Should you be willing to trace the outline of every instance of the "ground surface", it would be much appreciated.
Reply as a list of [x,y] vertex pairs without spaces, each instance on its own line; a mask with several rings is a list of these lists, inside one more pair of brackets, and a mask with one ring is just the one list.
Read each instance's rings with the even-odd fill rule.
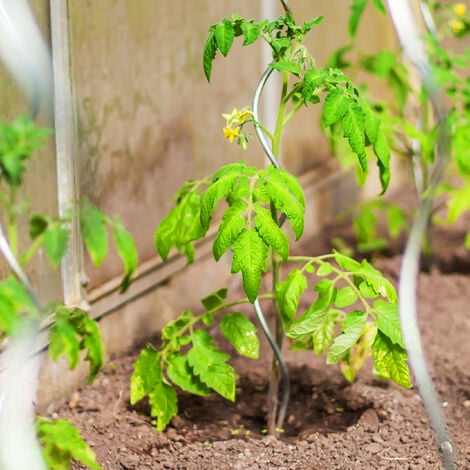
[[[61,405],[49,410],[51,415],[73,420],[96,453],[101,464],[105,470],[132,469],[412,469],[426,470],[442,468],[436,445],[417,391],[401,389],[371,376],[369,363],[352,386],[345,381],[337,368],[324,366],[324,358],[310,353],[286,352],[291,373],[292,393],[284,436],[281,440],[263,436],[266,388],[270,358],[268,348],[264,347],[260,361],[236,358],[232,362],[240,376],[236,403],[232,404],[216,396],[204,399],[186,395],[180,395],[180,414],[163,434],[152,429],[146,403],[133,407],[129,406],[129,381],[138,349],[120,357],[115,357],[92,386],[78,390]],[[434,271],[420,275],[419,312],[425,349],[458,453],[459,469],[470,469],[470,370],[468,366],[470,333],[470,279],[468,274]],[[466,254],[449,248],[443,252],[441,266],[448,272],[455,266],[466,270]],[[400,264],[399,255],[378,261],[379,266],[393,280],[397,280]],[[446,246],[445,237],[440,241]]]

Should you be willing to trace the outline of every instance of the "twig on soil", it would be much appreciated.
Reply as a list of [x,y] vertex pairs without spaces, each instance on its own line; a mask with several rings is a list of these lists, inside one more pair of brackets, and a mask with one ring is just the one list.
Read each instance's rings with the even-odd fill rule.
[[391,448],[389,447],[385,449],[384,449],[377,454],[381,459],[393,461],[405,461],[409,459],[406,457],[389,457],[382,455],[383,453],[391,450]]

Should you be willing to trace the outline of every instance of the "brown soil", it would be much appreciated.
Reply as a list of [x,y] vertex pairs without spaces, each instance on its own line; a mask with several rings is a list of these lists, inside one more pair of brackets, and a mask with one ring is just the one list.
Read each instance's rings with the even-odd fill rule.
[[[240,377],[236,403],[230,403],[215,395],[205,399],[184,394],[179,395],[180,414],[162,434],[152,428],[147,405],[129,406],[129,381],[139,348],[119,357],[113,358],[93,385],[78,390],[62,405],[50,409],[50,415],[72,420],[96,453],[100,464],[107,470],[131,469],[438,469],[442,467],[435,440],[417,390],[406,390],[373,377],[367,364],[353,384],[346,383],[336,367],[325,367],[324,357],[317,357],[312,353],[286,352],[291,375],[292,392],[285,432],[280,440],[263,435],[266,391],[270,359],[269,348],[262,347],[263,355],[258,361],[236,357],[231,361]],[[425,350],[452,435],[461,469],[470,468],[470,371],[468,367],[470,330],[470,283],[468,275],[433,272],[420,275],[419,312]],[[393,279],[397,279],[401,259],[397,256],[379,260],[378,265]],[[443,260],[450,260],[453,255],[448,251]],[[72,468],[83,468],[77,464]]]

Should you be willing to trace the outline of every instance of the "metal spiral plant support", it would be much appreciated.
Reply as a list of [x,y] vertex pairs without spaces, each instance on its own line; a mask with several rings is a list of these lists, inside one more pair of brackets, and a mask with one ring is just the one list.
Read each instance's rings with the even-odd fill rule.
[[[447,115],[418,30],[415,24],[410,2],[406,0],[387,0],[388,8],[395,30],[405,52],[417,70],[424,88],[431,102],[438,126],[438,136],[435,148],[435,163],[430,176],[429,186],[425,194],[421,197],[418,215],[412,226],[405,250],[400,274],[399,293],[399,308],[402,333],[409,359],[410,366],[425,407],[437,436],[444,465],[447,470],[456,469],[455,454],[441,407],[423,352],[417,318],[417,290],[421,244],[426,232],[433,207],[437,187],[442,178],[449,154],[449,141]],[[421,1],[420,4],[425,23],[432,35],[435,31],[430,13],[426,2]]]
[[[268,325],[264,314],[258,299],[254,301],[254,307],[258,320],[278,362],[282,377],[283,387],[277,422],[277,427],[281,428],[285,417],[289,399],[290,391],[290,385],[288,368],[282,356],[282,352],[273,335]],[[255,124],[255,130],[258,138],[265,153],[272,165],[276,168],[280,168],[279,162],[273,153],[261,128],[257,123],[259,122],[259,102],[264,87],[274,69],[268,66],[262,76],[258,84],[254,94],[252,107]],[[278,223],[281,227],[285,220],[285,216],[283,214]]]

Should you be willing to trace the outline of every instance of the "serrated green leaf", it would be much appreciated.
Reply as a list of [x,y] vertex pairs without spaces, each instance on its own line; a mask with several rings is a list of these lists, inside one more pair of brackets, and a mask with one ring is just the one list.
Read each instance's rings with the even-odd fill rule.
[[133,366],[134,371],[131,377],[130,390],[130,402],[132,406],[141,400],[153,390],[155,389],[156,385],[162,381],[162,371],[159,354],[151,345],[147,345],[146,348],[141,351],[138,358]]
[[179,211],[178,207],[173,207],[170,211],[162,220],[159,225],[155,233],[154,238],[154,243],[155,247],[162,258],[165,262],[167,260],[169,253],[171,249],[175,244],[175,238],[176,228],[178,221],[178,217]]
[[401,331],[398,305],[388,302],[378,299],[380,300],[375,301],[373,306],[374,310],[377,314],[376,322],[378,329],[394,343],[405,349]]
[[311,338],[314,333],[323,323],[328,313],[328,309],[315,309],[312,305],[298,320],[290,324],[286,332],[287,338],[303,341],[309,338]]
[[257,330],[256,326],[245,316],[238,312],[227,314],[221,319],[220,325],[220,329],[223,334],[241,355],[255,359],[259,358],[259,341],[256,334]]
[[337,122],[342,119],[348,110],[350,105],[352,102],[352,98],[347,94],[343,88],[339,87],[334,87],[328,94],[325,99],[323,110],[323,118],[325,127],[329,127]]
[[289,190],[285,184],[273,178],[268,178],[261,180],[264,184],[264,189],[276,208],[278,210],[285,214],[291,225],[297,240],[299,239],[303,232],[304,228],[304,216],[305,208]]
[[94,264],[98,266],[101,264],[106,256],[108,249],[108,237],[106,227],[106,220],[105,216],[97,207],[93,205],[85,198],[82,202],[79,216],[82,234],[86,247]]
[[335,260],[342,269],[349,272],[354,273],[360,270],[361,268],[361,264],[352,258],[336,251],[334,252]]
[[212,215],[216,211],[219,201],[233,191],[241,174],[233,170],[222,176],[211,184],[201,197],[200,216],[200,221],[204,229],[208,229]]
[[241,24],[241,28],[244,37],[243,46],[247,46],[251,44],[257,40],[260,34],[261,28],[261,24],[255,23],[252,21],[248,21],[244,20]]
[[77,366],[79,360],[80,346],[80,337],[74,325],[69,320],[68,316],[64,312],[60,312],[55,315],[55,321],[49,329],[48,335],[49,345],[49,354],[52,360],[57,361],[62,355],[66,355],[70,368],[73,369]]
[[67,249],[69,237],[69,231],[58,222],[53,224],[49,224],[47,228],[43,233],[44,241],[44,246],[47,254],[53,267],[57,267],[60,263]]
[[405,350],[397,344],[395,344],[385,335],[379,330],[372,346],[372,355],[375,365],[375,371],[381,378],[393,380],[397,384],[406,388],[411,388],[412,384],[411,383],[409,369],[407,363],[407,356]]
[[381,181],[382,189],[382,195],[388,187],[390,180],[390,149],[386,138],[383,132],[379,129],[375,143],[373,144],[374,152],[377,158],[378,162],[377,162],[379,169],[379,176]]
[[152,390],[149,394],[149,401],[151,405],[151,416],[157,418],[157,422],[156,427],[157,431],[164,431],[166,427],[172,419],[178,413],[177,396],[173,387],[163,382],[157,382]]
[[352,305],[357,300],[358,296],[357,292],[351,286],[347,286],[338,290],[336,296],[334,304],[337,308],[343,308]]
[[81,347],[87,351],[85,358],[90,364],[90,372],[87,378],[87,382],[90,383],[95,379],[102,367],[104,362],[104,353],[100,330],[96,321],[85,315],[82,320],[83,324],[83,328],[80,332],[82,338]]
[[192,369],[189,364],[188,358],[180,353],[173,353],[167,359],[167,366],[166,371],[171,381],[182,389],[190,393],[200,396],[208,396],[211,394],[211,390],[200,380],[198,376],[194,374]]
[[193,347],[189,350],[187,355],[188,361],[194,372],[205,384],[225,398],[231,401],[235,400],[235,375],[232,367],[226,363],[229,357],[228,355],[220,351],[212,345],[213,338],[209,333],[204,330],[197,330],[192,334],[193,342]]
[[271,181],[274,180],[285,185],[289,191],[297,200],[304,209],[305,207],[305,198],[303,190],[301,185],[297,177],[285,170],[281,168],[277,168],[270,166],[267,173],[268,177]]
[[363,331],[367,321],[367,314],[360,311],[354,311],[347,316],[343,324],[344,328],[343,333],[334,340],[333,344],[329,349],[327,355],[327,364],[337,363],[344,358],[350,349],[359,339]]
[[278,60],[280,61],[273,62],[269,64],[270,67],[277,70],[282,71],[286,71],[291,73],[298,77],[300,76],[300,70],[301,72],[300,66],[299,64],[286,60]]
[[268,247],[255,228],[248,228],[243,231],[236,240],[232,247],[233,257],[231,271],[233,273],[241,272],[242,276],[244,289],[250,302],[254,302],[258,294],[261,281],[261,273],[265,270],[268,251]]
[[217,43],[215,37],[214,31],[214,27],[210,27],[209,34],[204,46],[203,51],[203,67],[204,73],[208,82],[210,82],[212,67],[213,60],[215,59],[217,47]]
[[232,245],[245,227],[245,216],[244,216],[247,206],[246,202],[237,199],[234,204],[225,211],[222,217],[222,222],[219,226],[218,233],[213,243],[212,249],[215,260],[218,261],[221,257]]
[[376,293],[384,297],[393,303],[397,303],[397,294],[395,288],[392,283],[385,278],[382,273],[371,265],[366,259],[361,261],[361,268],[356,274],[363,278]]
[[319,355],[323,353],[334,341],[336,325],[339,319],[340,312],[336,310],[329,310],[324,317],[322,322],[313,330],[312,335],[313,345],[315,353]]
[[367,0],[353,0],[351,5],[351,9],[348,26],[349,28],[349,34],[351,38],[354,38],[356,35],[359,23],[360,20],[367,4]]
[[214,34],[217,46],[220,51],[224,57],[226,57],[231,48],[235,37],[235,32],[231,20],[225,18],[221,23],[215,25]]
[[254,206],[256,214],[254,220],[259,234],[266,244],[274,249],[280,255],[283,260],[287,260],[289,248],[288,241],[286,236],[275,222],[273,219],[270,211],[264,208],[257,203]]
[[137,248],[133,238],[123,225],[119,218],[115,218],[113,222],[112,231],[113,238],[115,242],[118,254],[124,265],[125,277],[121,285],[121,292],[125,291],[129,285],[131,277],[137,268],[138,260]]
[[41,444],[44,458],[48,468],[52,470],[63,470],[71,468],[72,459],[79,461],[92,470],[101,470],[101,466],[97,462],[95,453],[90,448],[83,439],[78,431],[69,420],[55,420],[53,421],[42,418],[37,418],[36,425],[39,440]]
[[361,107],[356,102],[351,102],[346,113],[345,114],[342,121],[343,129],[343,134],[348,140],[350,146],[354,153],[357,155],[360,166],[363,172],[366,173],[368,168],[365,150],[365,137],[364,114]]
[[344,358],[340,362],[340,369],[344,376],[349,382],[353,382],[354,379],[357,373],[363,366],[368,358],[371,354],[371,347],[377,332],[376,326],[372,323],[367,323],[358,341],[350,349]]
[[301,296],[307,287],[307,280],[304,274],[298,268],[289,273],[285,280],[276,285],[275,292],[276,299],[280,314],[286,327],[288,328],[294,320],[299,304]]

